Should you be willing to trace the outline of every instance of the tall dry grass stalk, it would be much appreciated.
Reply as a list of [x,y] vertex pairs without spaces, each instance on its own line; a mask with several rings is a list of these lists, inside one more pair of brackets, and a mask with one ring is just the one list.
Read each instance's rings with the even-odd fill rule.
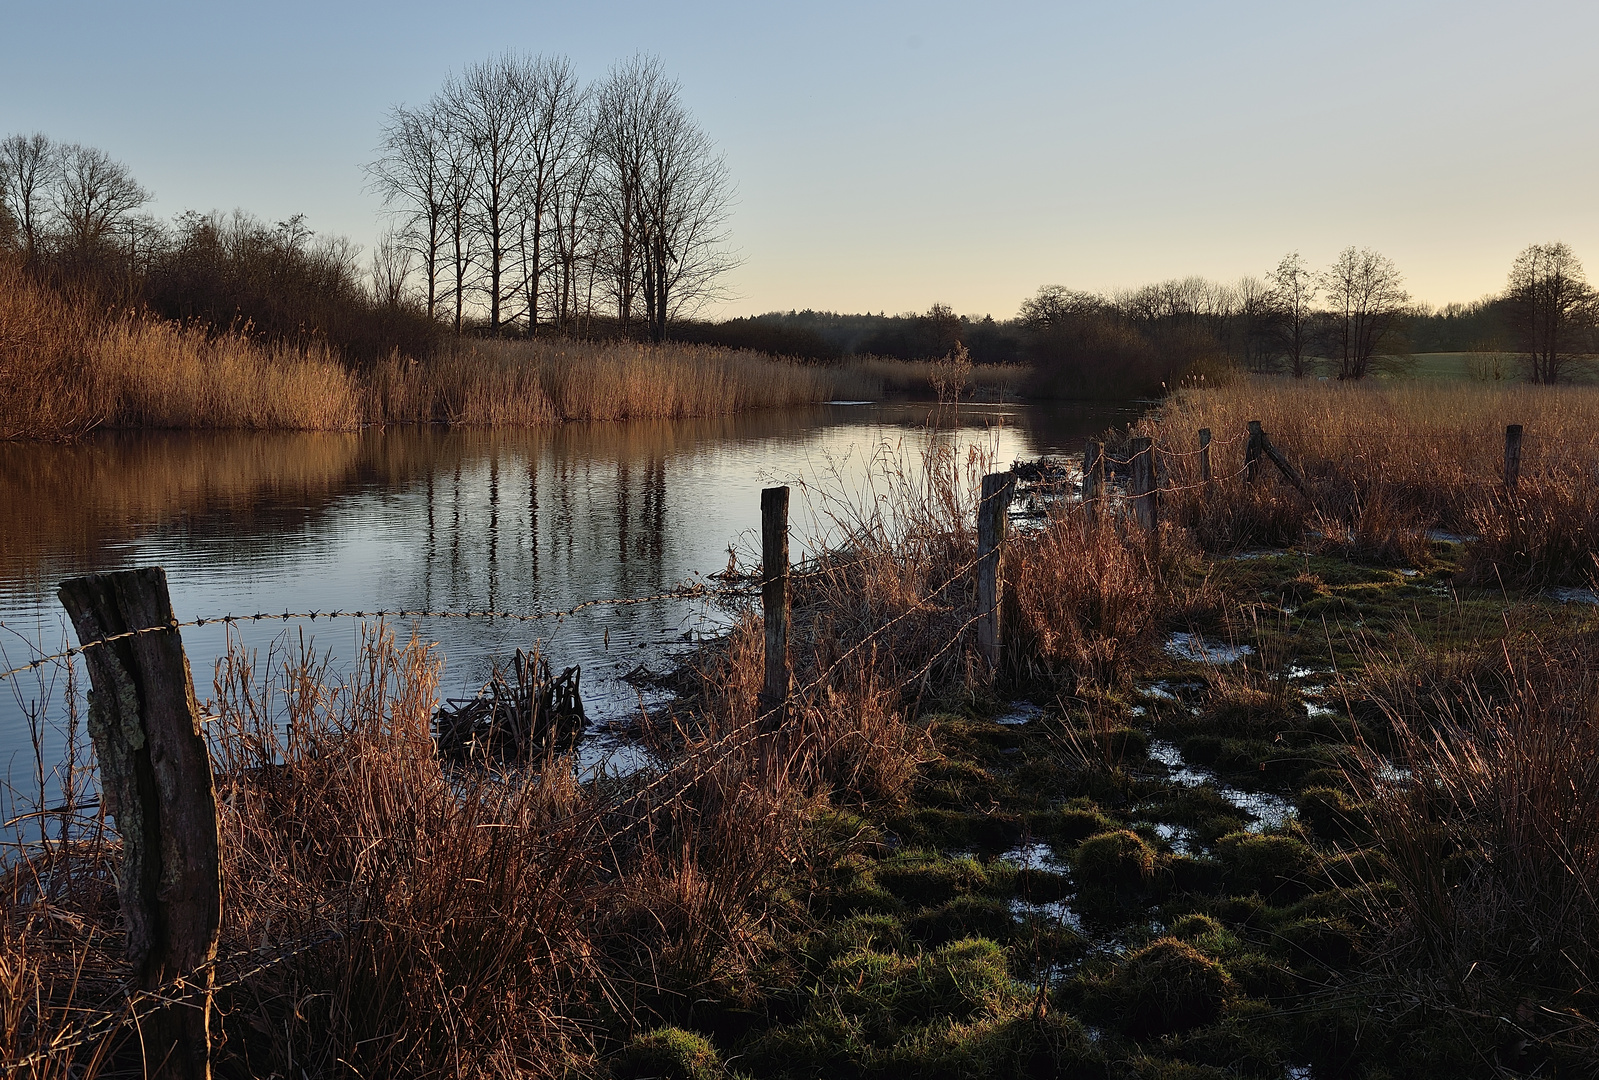
[[[1428,558],[1427,530],[1439,529],[1481,537],[1468,550],[1467,579],[1532,585],[1585,583],[1595,568],[1585,556],[1599,541],[1599,504],[1589,495],[1599,459],[1599,388],[1420,382],[1351,385],[1256,378],[1178,392],[1138,428],[1162,444],[1173,514],[1208,549],[1293,543],[1314,532],[1323,548],[1370,560],[1412,565]],[[1281,481],[1269,463],[1262,462],[1263,482],[1251,491],[1241,481],[1249,420],[1261,420],[1272,441],[1305,476],[1309,499]],[[1517,423],[1525,426],[1519,491],[1508,498],[1503,487],[1506,425]],[[1211,429],[1213,470],[1223,481],[1209,490],[1200,482],[1197,431]]]
[[1548,644],[1529,634],[1475,658],[1417,676],[1409,665],[1374,656],[1378,695],[1392,731],[1392,757],[1365,752],[1356,773],[1386,873],[1397,887],[1397,906],[1379,902],[1391,938],[1386,955],[1401,980],[1434,987],[1447,1004],[1480,1014],[1508,1016],[1527,1028],[1594,1045],[1599,1030],[1579,1013],[1599,986],[1599,641],[1590,633]]

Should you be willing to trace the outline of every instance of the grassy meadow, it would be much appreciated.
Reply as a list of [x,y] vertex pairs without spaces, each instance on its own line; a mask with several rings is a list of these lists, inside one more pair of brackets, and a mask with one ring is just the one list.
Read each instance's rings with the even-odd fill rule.
[[[519,771],[441,765],[429,734],[441,664],[426,644],[370,628],[364,662],[342,675],[298,642],[262,662],[238,652],[218,665],[204,708],[213,714],[226,872],[217,1065],[219,1075],[739,1077],[897,1076],[1102,1078],[1588,1076],[1599,1057],[1599,712],[1599,607],[1566,590],[1594,585],[1596,391],[1462,385],[1308,386],[1270,380],[1181,393],[1137,425],[1158,439],[1167,482],[1158,537],[1107,514],[1093,529],[1068,499],[1005,547],[1007,660],[992,678],[972,648],[973,477],[986,466],[939,451],[886,467],[870,497],[829,504],[851,544],[793,579],[793,713],[775,730],[757,716],[763,633],[756,613],[685,661],[672,709],[645,716],[639,735],[660,766],[581,784],[558,752]],[[16,851],[0,891],[0,1060],[24,1076],[117,1075],[139,1062],[133,1028],[55,1050],[123,979],[109,824],[90,807],[75,836]],[[1304,474],[1303,492],[1269,472],[1246,485],[1237,435],[1252,418]],[[1502,431],[1512,421],[1529,431],[1519,490],[1501,490]],[[1198,480],[1193,432],[1215,432],[1215,483]]]

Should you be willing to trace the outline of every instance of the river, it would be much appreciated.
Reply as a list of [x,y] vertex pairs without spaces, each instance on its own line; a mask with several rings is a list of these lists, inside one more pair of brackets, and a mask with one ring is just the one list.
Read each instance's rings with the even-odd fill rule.
[[[684,421],[565,425],[515,430],[406,428],[355,433],[111,432],[72,445],[0,444],[0,671],[75,642],[54,591],[64,577],[148,565],[165,567],[178,620],[240,613],[356,609],[556,611],[590,599],[649,596],[727,567],[731,544],[749,566],[758,560],[759,490],[774,483],[799,483],[791,518],[795,559],[828,533],[822,496],[871,499],[870,478],[894,458],[914,463],[931,438],[955,439],[1005,468],[1013,460],[1081,452],[1084,439],[1130,419],[1135,410],[1115,407],[964,406],[930,428],[930,405],[841,404]],[[468,695],[483,683],[495,659],[537,643],[556,668],[582,664],[584,704],[597,722],[638,707],[638,693],[620,676],[642,664],[661,669],[687,640],[720,627],[725,614],[702,603],[665,600],[543,620],[425,618],[415,622],[445,655],[444,695]],[[0,682],[0,771],[23,804],[36,798],[39,763],[48,777],[63,753],[63,669],[51,663],[37,673]],[[338,660],[353,655],[360,620],[246,624],[232,631],[247,647],[263,650],[287,629],[304,631]],[[215,660],[227,649],[227,627],[216,625],[182,630],[200,699],[209,696]],[[11,817],[9,793],[0,793],[0,813]]]

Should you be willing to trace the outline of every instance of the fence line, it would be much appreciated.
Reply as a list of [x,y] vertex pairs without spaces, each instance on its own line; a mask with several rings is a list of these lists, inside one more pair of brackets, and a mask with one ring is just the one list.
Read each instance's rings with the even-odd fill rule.
[[[649,596],[590,600],[562,610],[533,613],[502,611],[436,611],[401,609],[232,614],[150,626],[104,636],[1,673],[1,681],[100,646],[145,634],[213,624],[346,618],[496,618],[512,621],[536,621],[569,617],[592,607],[636,605],[661,601],[745,598],[760,594],[759,584],[744,574],[741,582],[713,587],[701,584],[686,585]],[[571,830],[595,826],[616,813],[645,804],[643,813],[605,836],[612,841],[649,822],[657,808],[671,805],[726,761],[726,753],[779,735],[781,731],[763,725],[760,708],[753,716],[712,741],[692,749],[690,759],[630,791],[550,829],[542,839],[553,841]],[[27,1068],[105,1036],[122,1025],[184,1001],[184,990],[200,971],[215,971],[225,960],[218,957],[170,983],[127,994],[122,1004],[91,1019],[71,1034],[21,1060],[3,1062],[13,1069]],[[844,650],[807,682],[788,693],[804,705],[853,657],[872,646],[904,620],[947,598],[948,590],[1016,541],[1002,530],[986,549],[954,570],[941,583],[926,589],[909,605]],[[900,694],[928,676],[935,665],[965,641],[966,633],[991,615],[981,602],[977,613],[957,627],[915,672],[897,682],[892,691]],[[238,985],[268,969],[344,936],[337,930],[286,946],[277,954],[211,987],[213,992]],[[787,572],[805,577],[839,573],[890,556],[886,553],[831,563],[832,553],[823,553]],[[1192,484],[1156,487],[1157,494],[1176,495],[1247,477],[1254,470],[1253,456],[1237,471]],[[1154,442],[1119,464],[1128,465],[1147,454],[1152,464],[1164,455],[1178,460],[1208,455],[1217,444],[1214,440],[1195,451],[1172,451]],[[650,807],[651,793],[677,781],[676,791]],[[1093,513],[1090,503],[1080,501],[1066,506],[1065,515]],[[1243,441],[1253,448],[1254,435],[1225,440],[1222,445]],[[1272,454],[1273,461],[1292,479],[1292,468]],[[1100,498],[1110,503],[1109,490]]]

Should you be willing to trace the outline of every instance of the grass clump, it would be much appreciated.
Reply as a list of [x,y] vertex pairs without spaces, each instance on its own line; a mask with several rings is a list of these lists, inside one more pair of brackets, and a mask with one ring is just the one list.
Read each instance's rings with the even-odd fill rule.
[[609,1062],[611,1076],[618,1080],[718,1080],[726,1074],[713,1045],[703,1035],[673,1027],[665,1027],[631,1038],[624,1048]]
[[1126,956],[1109,976],[1090,980],[1084,1000],[1093,1013],[1131,1036],[1139,1037],[1183,1031],[1217,1021],[1238,991],[1231,976],[1222,965],[1175,937],[1160,938]]
[[1147,841],[1131,830],[1121,829],[1090,837],[1079,845],[1073,859],[1078,885],[1085,889],[1122,890],[1144,886],[1154,877],[1157,855]]

